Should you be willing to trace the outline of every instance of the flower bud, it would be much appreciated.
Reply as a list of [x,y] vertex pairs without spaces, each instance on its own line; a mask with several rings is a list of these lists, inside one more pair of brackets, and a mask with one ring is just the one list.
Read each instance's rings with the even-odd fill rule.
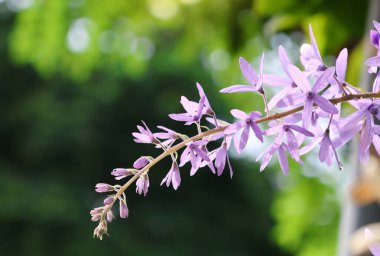
[[143,156],[139,158],[134,162],[133,167],[137,169],[141,169],[145,167],[149,162],[149,161],[148,157],[144,156]]
[[104,201],[104,205],[108,205],[114,202],[114,200],[113,196],[111,196],[107,197]]
[[111,173],[111,175],[115,176],[115,179],[118,180],[122,179],[133,174],[133,169],[115,168],[117,169],[114,169]]
[[126,202],[123,200],[119,200],[119,205],[120,217],[123,218],[127,218],[129,214],[129,212]]
[[113,214],[111,210],[110,209],[107,213],[106,218],[109,223],[112,222],[113,218],[114,218]]
[[105,183],[98,183],[97,185],[96,183],[95,190],[96,192],[101,193],[113,191],[114,187],[113,189],[113,186],[110,185]]

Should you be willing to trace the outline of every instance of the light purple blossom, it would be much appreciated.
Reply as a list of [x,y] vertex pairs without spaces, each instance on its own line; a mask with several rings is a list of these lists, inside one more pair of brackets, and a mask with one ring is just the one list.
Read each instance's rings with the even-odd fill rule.
[[327,67],[324,63],[320,53],[313,33],[311,24],[309,24],[309,33],[311,42],[311,46],[310,44],[304,44],[301,46],[300,53],[300,60],[304,67],[307,72],[313,73],[317,74],[318,72],[326,70]]
[[126,203],[124,199],[119,199],[119,214],[121,218],[127,218],[129,214],[129,210]]
[[138,179],[136,182],[136,193],[140,194],[141,195],[143,193],[145,197],[148,191],[149,185],[149,178],[147,173],[143,173]]
[[141,126],[138,125],[137,127],[140,133],[135,132],[131,134],[135,137],[134,141],[137,143],[155,144],[159,143],[153,134],[144,122],[142,120],[142,122],[145,127],[145,128]]
[[294,94],[297,90],[297,86],[294,82],[292,78],[288,69],[289,64],[291,64],[291,63],[287,54],[284,48],[280,45],[278,49],[278,56],[281,63],[281,65],[287,76],[286,78],[272,75],[264,75],[264,83],[274,86],[276,86],[280,85],[285,86],[285,88],[275,94],[269,102],[268,105],[269,109],[276,107],[278,102],[280,101],[289,94]]
[[143,156],[141,157],[140,157],[134,162],[133,167],[137,169],[141,169],[145,167],[150,161],[149,162],[149,157]]
[[180,138],[180,135],[176,132],[170,129],[163,126],[157,126],[157,127],[166,132],[162,132],[154,133],[154,136],[159,139],[165,141],[162,141],[162,144],[166,146],[173,144],[176,140]]
[[[265,135],[277,135],[274,141],[257,159],[264,158],[260,167],[260,171],[263,171],[268,164],[275,153],[278,152],[280,166],[284,174],[287,175],[289,171],[288,162],[285,151],[288,151],[291,157],[296,161],[302,163],[299,156],[299,145],[296,137],[293,131],[309,137],[314,137],[314,134],[303,128],[297,125],[289,124],[276,124],[271,127],[265,131]],[[284,143],[285,137],[287,142],[288,143]]]
[[118,180],[122,179],[131,175],[135,173],[136,172],[132,169],[119,168],[115,168],[111,173],[111,175],[115,176],[115,179]]
[[205,97],[201,97],[199,103],[194,102],[189,100],[184,96],[182,96],[180,102],[186,111],[186,113],[174,114],[169,114],[169,117],[174,120],[179,121],[183,121],[187,125],[189,125],[193,123],[199,122],[202,117],[204,107]]
[[237,147],[238,152],[239,152],[244,149],[247,143],[249,137],[249,133],[251,129],[252,130],[257,138],[262,142],[263,142],[263,137],[262,135],[263,133],[260,128],[254,121],[260,117],[261,117],[261,113],[256,111],[252,111],[249,115],[242,111],[237,109],[233,109],[232,111],[231,109],[231,114],[236,118],[240,120],[240,121],[230,125],[226,128],[224,132],[226,135],[235,134],[235,136],[237,136],[237,132],[242,129],[243,129],[243,131],[240,138],[239,144]]
[[360,160],[364,162],[368,161],[369,153],[369,149],[372,143],[374,144],[375,148],[380,148],[378,137],[374,136],[375,132],[375,117],[380,121],[380,100],[373,100],[361,99],[357,104],[358,110],[341,121],[340,126],[343,131],[346,131],[351,129],[355,129],[356,126],[351,124],[362,123],[361,135],[361,139],[359,145],[359,152]]
[[204,140],[203,140],[199,140],[197,141],[188,143],[187,146],[183,152],[180,159],[180,163],[179,167],[183,167],[186,163],[190,161],[192,166],[192,171],[191,169],[190,175],[194,175],[196,171],[200,168],[202,160],[206,161],[207,163],[211,162],[211,161],[207,154],[201,147],[205,145],[209,142]]
[[218,176],[221,176],[225,167],[226,162],[227,162],[229,167],[230,172],[230,176],[232,179],[233,174],[233,170],[231,166],[228,154],[228,149],[231,142],[231,136],[227,136],[229,137],[226,137],[222,144],[215,152],[215,168],[216,166]]
[[95,190],[96,192],[100,193],[109,192],[114,190],[114,187],[108,184],[104,183],[98,183],[97,185],[96,183]]
[[262,94],[264,93],[262,89],[263,79],[263,71],[264,53],[263,53],[261,58],[260,65],[260,73],[258,76],[252,66],[242,57],[241,56],[239,60],[240,68],[243,74],[246,79],[250,84],[251,85],[234,85],[223,89],[219,92],[225,93],[246,92],[258,92]]
[[327,165],[331,165],[332,161],[332,158],[335,157],[337,163],[340,170],[344,169],[339,159],[339,157],[336,151],[335,145],[333,143],[330,137],[330,131],[331,130],[327,129],[326,130],[320,144],[319,157],[319,158],[322,163],[326,162]]
[[171,168],[161,183],[161,187],[165,182],[167,187],[169,187],[171,183],[172,185],[175,190],[179,187],[181,182],[181,178],[179,169],[178,164],[174,161],[172,164]]
[[313,109],[313,105],[316,104],[319,108],[327,113],[334,114],[338,114],[339,112],[337,108],[328,100],[322,96],[318,94],[319,90],[323,89],[332,79],[334,72],[334,68],[332,67],[325,70],[320,76],[312,88],[308,80],[304,74],[296,67],[290,64],[288,68],[293,79],[295,83],[301,91],[301,93],[294,94],[298,99],[300,101],[304,102],[303,119],[303,125],[306,129],[310,126],[311,122]]

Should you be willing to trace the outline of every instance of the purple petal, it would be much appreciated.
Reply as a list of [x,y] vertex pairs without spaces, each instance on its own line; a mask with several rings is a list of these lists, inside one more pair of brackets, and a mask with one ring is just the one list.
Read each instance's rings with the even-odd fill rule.
[[205,152],[201,149],[197,147],[195,147],[194,150],[197,154],[199,156],[204,160],[207,162],[210,162],[210,160],[206,152]]
[[228,87],[221,90],[219,91],[222,93],[227,93],[244,92],[255,92],[257,91],[256,87],[252,86],[244,85],[235,85]]
[[224,134],[228,135],[229,134],[233,134],[240,130],[243,126],[243,123],[241,123],[245,121],[240,121],[242,122],[238,122],[230,125],[224,130]]
[[240,57],[239,60],[240,67],[243,74],[247,81],[253,85],[255,85],[259,79],[258,76],[250,64],[242,57]]
[[308,99],[306,99],[306,100],[302,114],[303,127],[307,129],[310,126],[312,114],[313,108],[313,104],[312,100]]
[[299,93],[300,92],[296,93],[290,94],[289,95],[285,97],[281,100],[278,102],[276,106],[281,108],[282,107],[293,106],[297,106],[304,102],[305,100],[305,94],[303,93]]
[[189,121],[193,121],[193,116],[192,118],[189,114],[185,113],[180,113],[182,114],[169,114],[169,117],[174,120],[177,121],[184,121],[188,122]]
[[340,79],[338,80],[344,81],[345,79],[346,74],[347,64],[348,53],[346,48],[344,48],[340,53],[336,61],[336,69],[337,77]]
[[224,144],[224,142],[218,151],[216,155],[215,164],[216,169],[217,167],[217,172],[218,176],[221,176],[222,173],[224,168],[225,168],[226,158],[227,152],[225,147]]
[[329,157],[329,153],[331,144],[331,142],[328,136],[325,135],[322,140],[320,147],[319,154],[319,158],[321,162],[325,162],[328,157]]
[[363,152],[367,151],[372,143],[374,132],[373,134],[373,129],[374,123],[373,125],[373,120],[370,114],[366,114],[366,119],[364,128],[362,131],[361,136],[360,147],[360,151]]
[[334,104],[333,104],[328,100],[323,97],[316,94],[313,97],[314,102],[324,111],[331,114],[338,114],[339,112],[337,108],[336,108]]
[[373,19],[373,23],[377,31],[380,32],[380,23],[374,20]]
[[289,149],[289,152],[293,159],[297,160],[297,161],[299,160],[298,143],[296,138],[294,134],[290,131],[288,131],[287,133],[286,131],[288,145]]
[[283,46],[281,44],[278,49],[278,53],[279,59],[281,63],[283,69],[288,75],[289,77],[290,75],[288,71],[288,65],[290,62],[290,61],[286,52]]
[[339,125],[342,130],[347,130],[351,128],[353,126],[349,124],[356,124],[362,120],[365,114],[366,109],[362,109],[357,111],[345,118],[341,120],[340,124]]
[[265,56],[264,52],[263,52],[260,63],[260,77],[263,77],[264,63],[264,54]]
[[249,134],[250,126],[247,125],[245,126],[240,138],[239,149],[242,150],[244,149],[247,143],[249,136]]
[[195,121],[199,121],[200,120],[202,116],[202,112],[204,107],[205,100],[205,96],[201,97],[201,98],[199,102],[197,111]]
[[288,86],[283,89],[275,94],[271,99],[268,104],[268,108],[271,109],[272,109],[277,106],[278,102],[280,101],[288,95],[293,89],[292,87]]
[[257,138],[262,142],[263,142],[263,139],[262,132],[258,125],[253,121],[250,124],[250,126],[254,133]]
[[263,83],[268,85],[275,86],[291,86],[292,82],[289,78],[287,78],[277,75],[268,74],[264,74],[263,77]]
[[310,91],[311,86],[305,75],[295,66],[291,64],[288,65],[288,70],[290,74],[291,77],[295,83],[303,92],[307,92]]
[[193,150],[190,149],[190,159],[192,167],[196,168],[197,167],[198,167],[197,163],[197,159],[195,154]]
[[320,75],[312,89],[313,92],[317,93],[321,90],[324,89],[325,86],[330,83],[333,78],[335,70],[335,68],[333,67],[331,67],[327,69]]
[[248,115],[243,111],[237,109],[233,109],[230,111],[231,113],[235,118],[245,120],[247,117],[248,119]]
[[309,137],[314,137],[314,134],[307,130],[299,126],[295,125],[289,125],[288,124],[289,128],[302,134]]
[[380,66],[380,56],[374,56],[376,57],[372,57],[365,61],[365,64],[369,66]]
[[311,43],[316,54],[320,60],[322,62],[323,62],[322,59],[321,55],[318,48],[315,38],[313,33],[311,24],[309,24],[309,31]]
[[283,132],[283,125],[276,125],[276,126],[269,128],[266,130],[265,129],[265,134],[270,136],[271,135],[277,134],[281,132]]
[[284,174],[285,175],[287,176],[289,172],[288,160],[286,155],[285,152],[284,147],[282,144],[278,149],[278,153],[280,166]]
[[179,168],[176,162],[174,162],[172,168],[173,175],[172,176],[172,184],[174,189],[175,189],[176,191],[179,186],[181,182],[181,178]]
[[191,114],[189,115],[194,115],[196,111],[198,108],[198,103],[188,100],[185,96],[184,96],[182,96],[180,102],[182,106],[183,106],[187,113]]

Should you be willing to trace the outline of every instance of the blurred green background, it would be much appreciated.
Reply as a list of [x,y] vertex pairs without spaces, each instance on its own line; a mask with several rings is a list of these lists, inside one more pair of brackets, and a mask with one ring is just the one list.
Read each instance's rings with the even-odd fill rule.
[[[223,87],[243,81],[238,64],[238,56],[244,56],[256,66],[262,50],[266,52],[266,63],[275,63],[277,44],[283,43],[297,61],[297,46],[308,39],[303,36],[311,22],[323,55],[336,56],[341,48],[348,47],[350,52],[349,83],[358,80],[368,1],[340,0],[287,0],[119,0],[109,1],[87,0],[0,0],[0,227],[0,255],[277,255],[327,256],[335,254],[339,207],[335,189],[337,182],[310,163],[303,168],[295,165],[289,177],[284,178],[276,163],[261,174],[252,151],[241,157],[235,157],[232,162],[235,172],[232,181],[226,174],[217,178],[206,168],[190,179],[187,168],[182,169],[182,183],[178,191],[158,186],[171,164],[168,160],[152,170],[150,190],[146,198],[136,195],[133,188],[127,193],[130,216],[127,220],[116,219],[109,227],[110,236],[101,241],[91,238],[96,224],[90,221],[89,211],[101,203],[102,197],[93,191],[97,182],[114,182],[109,172],[116,167],[128,167],[141,155],[158,154],[148,146],[133,144],[131,134],[140,120],[145,120],[149,126],[162,125],[181,131],[188,131],[167,117],[168,113],[181,112],[179,99],[182,94],[196,100],[196,80],[203,85],[214,109],[223,118],[231,121],[229,108],[250,109],[261,106],[258,98],[251,95],[221,95],[217,92]],[[266,66],[271,72],[278,64]],[[334,171],[338,180],[343,174]]]

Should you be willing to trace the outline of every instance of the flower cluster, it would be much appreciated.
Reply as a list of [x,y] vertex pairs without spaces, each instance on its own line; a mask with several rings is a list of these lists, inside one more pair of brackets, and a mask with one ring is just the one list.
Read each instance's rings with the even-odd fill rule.
[[[213,174],[222,175],[227,163],[231,179],[233,172],[227,152],[231,146],[239,153],[245,149],[251,135],[256,138],[255,143],[261,143],[267,140],[273,141],[256,160],[261,160],[260,172],[265,169],[275,154],[278,156],[281,169],[286,176],[289,172],[288,158],[303,164],[301,157],[316,148],[319,153],[319,160],[330,166],[334,161],[339,169],[343,168],[337,150],[359,134],[360,138],[359,151],[361,161],[367,161],[372,144],[380,155],[380,126],[374,123],[380,118],[380,94],[379,89],[380,75],[380,23],[374,22],[377,31],[371,31],[371,42],[378,50],[377,56],[371,58],[366,61],[370,72],[376,74],[372,92],[364,92],[345,81],[348,53],[346,48],[339,53],[334,66],[328,66],[321,57],[311,26],[309,27],[311,43],[302,45],[300,53],[301,68],[295,66],[290,60],[284,48],[280,46],[278,50],[278,57],[285,75],[268,74],[264,73],[265,59],[263,53],[258,74],[244,57],[239,62],[242,73],[248,83],[235,85],[222,89],[221,93],[256,93],[262,96],[266,111],[253,111],[249,113],[236,109],[231,110],[231,115],[237,119],[231,124],[218,119],[201,85],[196,83],[199,94],[199,100],[193,101],[182,95],[180,102],[185,112],[168,115],[173,120],[196,126],[196,134],[191,137],[158,125],[159,132],[152,132],[144,122],[137,127],[138,131],[132,134],[136,143],[150,144],[163,151],[158,157],[142,156],[135,161],[132,168],[127,169],[121,168],[114,169],[111,174],[118,180],[129,179],[123,186],[100,183],[95,186],[98,193],[107,193],[103,205],[91,211],[92,220],[100,222],[93,234],[101,239],[107,232],[107,225],[114,217],[112,209],[115,202],[119,202],[119,214],[122,219],[128,217],[128,212],[125,190],[136,181],[136,193],[147,195],[149,187],[149,170],[158,162],[168,156],[172,162],[171,168],[163,179],[160,185],[172,186],[176,191],[181,183],[181,173],[180,168],[187,164],[190,166],[190,176],[195,175],[200,168],[207,166]],[[345,118],[341,114],[341,102],[347,102],[355,108],[354,112]],[[268,101],[266,91],[271,87],[281,87],[283,88]],[[208,126],[204,125],[206,119]]]

